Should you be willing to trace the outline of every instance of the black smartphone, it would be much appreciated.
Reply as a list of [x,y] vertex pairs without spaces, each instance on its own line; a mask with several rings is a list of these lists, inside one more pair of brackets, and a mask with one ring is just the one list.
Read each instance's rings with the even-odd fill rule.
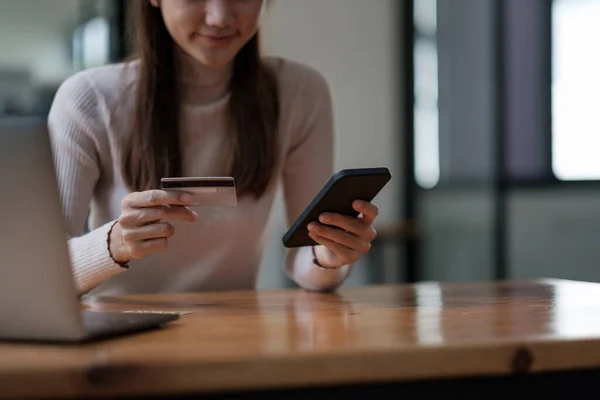
[[317,222],[320,215],[325,212],[331,212],[356,217],[360,214],[353,207],[353,201],[358,200],[371,201],[383,188],[391,178],[390,171],[385,167],[376,168],[344,169],[333,175],[284,235],[282,239],[284,246],[288,248],[306,246],[311,246],[317,244],[308,235],[308,223]]

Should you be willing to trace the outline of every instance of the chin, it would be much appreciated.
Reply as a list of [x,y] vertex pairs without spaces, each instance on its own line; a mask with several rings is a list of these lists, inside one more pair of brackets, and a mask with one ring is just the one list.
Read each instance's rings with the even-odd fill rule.
[[198,54],[193,57],[195,61],[207,67],[212,68],[220,68],[228,66],[234,59],[234,57],[219,57],[209,56],[202,54]]
[[207,67],[212,68],[223,68],[229,65],[230,65],[233,60],[234,59],[229,59],[227,60],[209,60],[198,60],[200,63]]

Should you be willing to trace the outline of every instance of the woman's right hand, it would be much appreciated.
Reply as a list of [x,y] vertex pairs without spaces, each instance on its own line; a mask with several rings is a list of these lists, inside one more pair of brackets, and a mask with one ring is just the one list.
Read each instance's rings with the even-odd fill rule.
[[109,250],[114,260],[118,263],[124,264],[134,259],[141,259],[152,253],[163,251],[166,247],[169,239],[174,233],[174,227],[164,220],[177,219],[189,222],[193,222],[198,219],[198,215],[187,207],[191,201],[191,196],[185,193],[169,192],[161,190],[148,190],[150,191],[137,192],[127,195],[122,202],[122,211],[110,234],[109,245]]

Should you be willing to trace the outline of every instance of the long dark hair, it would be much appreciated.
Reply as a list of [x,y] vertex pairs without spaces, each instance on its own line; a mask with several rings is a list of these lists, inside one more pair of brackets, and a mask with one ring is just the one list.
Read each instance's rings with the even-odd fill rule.
[[[181,176],[182,171],[182,160],[179,135],[179,124],[180,103],[178,87],[178,73],[180,69],[176,53],[176,46],[164,23],[160,9],[153,7],[148,0],[131,0],[134,33],[134,59],[139,62],[138,78],[134,88],[135,107],[131,134],[125,140],[121,155],[121,168],[124,181],[131,190],[138,191],[160,188],[160,178]],[[230,125],[234,134],[231,138],[233,160],[230,173],[235,179],[239,195],[250,194],[256,197],[261,196],[269,186],[277,159],[277,132],[279,116],[279,104],[276,76],[261,60],[258,32],[238,53],[234,62],[230,86],[229,110]]]

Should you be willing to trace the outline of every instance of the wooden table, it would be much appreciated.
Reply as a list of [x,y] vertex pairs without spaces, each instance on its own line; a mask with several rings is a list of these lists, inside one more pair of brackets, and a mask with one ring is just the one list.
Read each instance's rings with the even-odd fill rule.
[[[332,393],[372,396],[397,390],[406,394],[440,390],[477,394],[478,398],[488,398],[480,390],[491,390],[498,394],[530,383],[550,393],[565,382],[597,383],[600,364],[600,284],[545,280],[533,282],[451,284],[427,284],[346,288],[335,294],[319,294],[296,290],[136,296],[103,299],[86,307],[101,310],[157,310],[182,312],[182,318],[164,329],[81,346],[0,344],[0,395],[10,397],[48,398],[147,395],[221,394],[248,393],[254,398],[260,394],[273,398],[331,397]],[[540,372],[561,372],[549,376]]]

